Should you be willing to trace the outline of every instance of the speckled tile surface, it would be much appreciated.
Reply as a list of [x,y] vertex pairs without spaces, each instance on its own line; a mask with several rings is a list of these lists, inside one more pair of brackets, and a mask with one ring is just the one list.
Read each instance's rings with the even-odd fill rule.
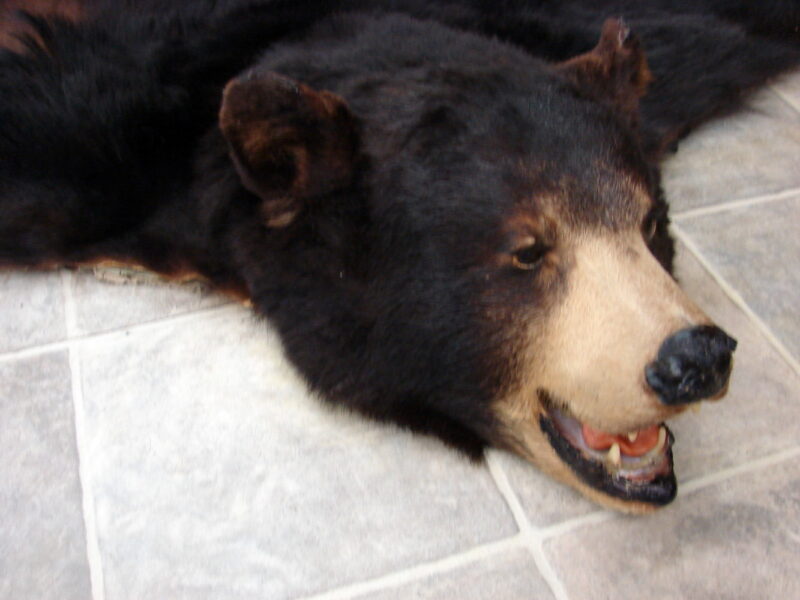
[[554,597],[546,582],[542,578],[530,554],[522,549],[497,555],[409,583],[368,594],[356,596],[357,600],[464,600],[485,600],[495,598],[548,600]]
[[[228,302],[225,297],[212,293],[200,283],[196,282],[182,285],[168,282],[152,277],[140,281],[134,278],[132,282],[123,284],[116,283],[94,276],[90,271],[76,272],[70,283],[76,306],[76,327],[78,333],[90,333],[118,329],[130,325],[149,322],[163,318],[188,313],[199,309],[210,308]],[[101,271],[100,277],[110,278],[109,274],[103,275]]]
[[800,375],[785,361],[755,324],[728,298],[694,257],[679,244],[676,271],[684,288],[712,319],[737,339],[738,346],[728,395],[718,403],[705,403],[699,413],[689,412],[671,421],[670,425],[676,437],[674,456],[679,481],[684,481],[796,446],[800,435]]
[[800,597],[800,571],[796,568],[800,547],[800,465],[796,458],[707,487],[680,499],[672,506],[649,519],[615,518],[605,523],[560,537],[546,544],[546,550],[571,599],[594,600],[639,597],[658,599],[717,598],[735,599]]
[[675,503],[655,516],[632,518],[610,515],[511,456],[492,453],[492,468],[472,465],[438,443],[326,408],[307,391],[282,356],[274,331],[225,299],[171,286],[113,286],[83,274],[0,272],[0,599],[139,600],[478,598],[517,600],[524,598],[800,598],[797,558],[800,552],[800,334],[797,307],[800,303],[800,73],[779,80],[754,101],[754,110],[711,124],[686,140],[664,171],[680,237],[677,273],[691,297],[740,341],[729,397],[674,421],[676,466],[683,491]]
[[516,533],[515,523],[485,468],[474,466],[436,444],[387,428],[379,428],[348,415],[326,411],[310,398],[281,356],[275,338],[242,309],[195,323],[190,329],[175,326],[105,341],[82,352],[87,447],[100,449],[87,460],[88,479],[95,492],[105,583],[113,598],[291,598],[436,559]]
[[67,351],[62,351],[0,364],[0,599],[85,599],[91,597],[82,506],[82,493],[79,479],[70,369]]
[[495,456],[507,477],[512,489],[518,498],[528,520],[533,527],[542,528],[598,511],[599,507],[586,499],[576,491],[555,481],[529,465],[526,461],[516,456],[501,452],[495,452]]
[[796,152],[800,142],[800,114],[771,89],[765,89],[750,100],[745,110],[726,118],[710,122],[680,143],[679,152],[664,163],[665,189],[674,213],[707,206],[771,194],[800,186],[800,158]]
[[66,335],[66,330],[62,281],[59,273],[14,272],[0,271],[0,353],[38,345],[63,339]]
[[[740,294],[745,301],[768,325],[770,329],[792,353],[800,361],[800,191],[787,198],[700,216],[689,219],[678,220],[678,224],[690,237],[715,270]],[[800,155],[798,155],[798,171],[800,171]]]

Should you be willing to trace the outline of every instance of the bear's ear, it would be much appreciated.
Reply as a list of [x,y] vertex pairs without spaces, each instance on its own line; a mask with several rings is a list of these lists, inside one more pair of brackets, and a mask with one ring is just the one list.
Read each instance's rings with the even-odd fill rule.
[[244,187],[262,198],[262,213],[267,227],[284,227],[291,224],[307,203],[322,195],[347,186],[352,181],[358,145],[354,120],[343,99],[327,91],[319,92],[285,77],[272,73],[254,73],[250,72],[229,82],[225,87],[219,117],[219,126],[228,143],[230,154]]
[[604,23],[599,43],[590,51],[559,64],[557,68],[564,75],[575,83],[581,91],[596,99],[613,106],[634,126],[638,124],[638,112],[639,102],[652,78],[640,42],[621,19],[607,19]]

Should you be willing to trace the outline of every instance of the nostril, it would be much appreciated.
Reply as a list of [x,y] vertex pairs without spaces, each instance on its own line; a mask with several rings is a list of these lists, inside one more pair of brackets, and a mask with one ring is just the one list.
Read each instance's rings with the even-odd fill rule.
[[665,404],[674,405],[692,402],[715,395],[727,384],[731,368],[732,354],[738,343],[718,327],[712,326],[699,326],[682,330],[669,337],[663,342],[656,359],[645,368],[645,378],[648,384]]
[[668,395],[667,393],[669,389],[667,382],[654,362],[646,367],[645,372],[645,378],[647,383],[650,387],[662,400]]
[[715,328],[717,331],[717,335],[722,338],[722,342],[726,350],[727,350],[731,353],[735,351],[738,345],[737,340],[733,338],[719,328]]
[[717,372],[722,373],[726,373],[730,371],[732,360],[732,351],[727,351],[721,355],[715,366]]

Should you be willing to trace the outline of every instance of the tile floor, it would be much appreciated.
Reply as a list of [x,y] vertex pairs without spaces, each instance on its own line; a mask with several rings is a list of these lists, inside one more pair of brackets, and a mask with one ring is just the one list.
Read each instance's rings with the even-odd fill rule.
[[685,141],[664,169],[679,247],[678,273],[688,293],[741,342],[730,394],[723,403],[672,423],[678,439],[675,455],[682,488],[677,502],[652,517],[626,517],[601,510],[513,457],[492,452],[485,466],[473,466],[435,442],[327,409],[310,397],[282,356],[275,334],[245,311],[201,290],[161,285],[114,286],[84,273],[1,273],[0,286],[0,600],[327,599],[403,599],[800,598],[800,196],[800,74],[794,74],[757,95],[749,111],[709,125]]

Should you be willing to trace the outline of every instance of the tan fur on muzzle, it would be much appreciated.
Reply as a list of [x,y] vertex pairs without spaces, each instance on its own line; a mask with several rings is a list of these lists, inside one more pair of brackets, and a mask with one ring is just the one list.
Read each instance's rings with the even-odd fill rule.
[[638,230],[622,235],[583,231],[561,244],[562,264],[566,265],[566,291],[544,319],[540,316],[529,320],[523,371],[519,386],[495,404],[495,411],[507,429],[510,448],[535,463],[546,472],[578,489],[594,500],[621,510],[641,512],[655,507],[613,498],[584,484],[555,453],[539,425],[539,418],[548,409],[542,403],[543,396],[580,421],[600,430],[621,434],[659,423],[683,409],[664,406],[645,382],[645,366],[654,360],[663,341],[677,331],[690,326],[709,323],[709,319],[683,292],[647,249]]

